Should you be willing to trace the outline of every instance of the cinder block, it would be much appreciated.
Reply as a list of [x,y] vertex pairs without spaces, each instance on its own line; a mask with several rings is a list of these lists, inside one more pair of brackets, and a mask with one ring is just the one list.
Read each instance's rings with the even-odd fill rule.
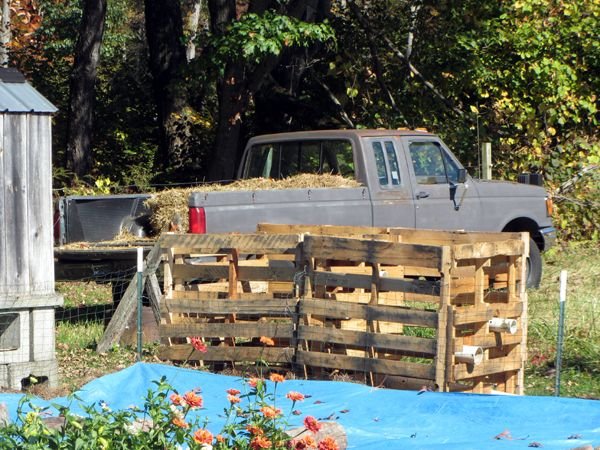
[[0,365],[0,387],[8,386],[8,365]]
[[20,363],[16,363],[8,365],[8,379],[5,387],[16,390],[22,390],[22,381],[32,375],[39,379],[46,376],[49,387],[56,387],[58,384],[58,366],[56,360],[48,360],[46,361],[39,361]]
[[53,360],[55,356],[55,312],[54,308],[41,308],[32,310],[31,315],[31,329],[33,338],[31,346],[32,357],[33,361],[42,361]]
[[18,323],[14,324],[17,326],[18,330],[15,331],[18,336],[18,342],[16,342],[16,348],[9,344],[6,349],[0,351],[0,364],[6,364],[26,362],[31,359],[30,346],[30,314],[28,310],[2,310],[3,313],[18,314]]

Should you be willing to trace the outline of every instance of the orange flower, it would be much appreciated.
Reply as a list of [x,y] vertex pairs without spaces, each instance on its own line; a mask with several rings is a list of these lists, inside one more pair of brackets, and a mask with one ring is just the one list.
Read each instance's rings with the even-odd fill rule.
[[281,375],[276,373],[272,373],[270,376],[270,380],[273,382],[278,383],[284,382],[285,380],[285,378]]
[[306,435],[301,438],[293,442],[294,448],[294,450],[302,450],[310,448],[315,448],[316,446],[316,442],[312,435]]
[[252,450],[266,449],[270,448],[272,444],[270,440],[263,436],[254,436],[250,443],[250,446]]
[[199,429],[194,433],[193,438],[196,443],[201,444],[211,444],[213,440],[213,436],[211,432],[205,429]]
[[320,430],[322,425],[312,416],[306,416],[303,422],[306,429],[314,433],[316,433]]
[[339,450],[339,447],[336,441],[332,437],[328,436],[327,435],[324,439],[319,442],[318,446],[318,450]]
[[241,392],[239,390],[232,388],[230,390],[229,388],[226,392],[231,395],[239,395]]
[[174,419],[173,417],[172,423],[176,426],[180,428],[185,428],[183,429],[189,428],[189,424],[179,417],[175,417]]
[[256,388],[259,382],[259,381],[263,381],[261,379],[254,377],[251,378],[247,381],[249,382],[247,382],[250,387],[255,388]]
[[184,403],[183,397],[176,393],[172,393],[170,397],[171,402],[175,405],[181,406],[185,406]]
[[305,398],[303,394],[298,392],[292,391],[291,391],[286,394],[286,396],[287,398],[295,402],[298,401],[303,401]]
[[280,409],[268,406],[263,406],[260,410],[266,418],[267,418],[271,419],[276,417],[281,413]]
[[236,404],[241,402],[240,398],[234,395],[228,395],[227,397],[228,401],[232,404]]
[[193,348],[197,351],[202,353],[206,353],[207,351],[207,347],[205,343],[203,341],[201,337],[189,337],[190,342]]
[[272,338],[264,336],[261,336],[260,338],[260,342],[265,345],[268,346],[274,346],[275,344],[274,340]]
[[263,435],[264,433],[264,431],[260,427],[253,425],[249,425],[245,427],[247,428],[246,429],[251,435],[256,436]]
[[183,397],[183,399],[186,403],[188,405],[192,408],[202,408],[203,404],[203,400],[202,397],[196,394],[192,391],[188,391]]
[[217,442],[223,443],[224,441],[225,443],[225,437],[223,435],[219,434],[215,437],[215,438]]

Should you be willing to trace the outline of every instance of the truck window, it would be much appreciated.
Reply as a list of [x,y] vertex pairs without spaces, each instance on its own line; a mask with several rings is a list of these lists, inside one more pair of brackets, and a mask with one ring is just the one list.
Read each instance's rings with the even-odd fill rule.
[[395,186],[400,185],[400,174],[398,162],[394,145],[392,141],[384,141],[383,143],[379,141],[373,141],[372,146],[374,154],[379,182],[380,186],[389,188],[391,179],[391,185]]
[[413,166],[417,182],[420,184],[447,184],[449,181],[456,182],[458,178],[458,171],[459,167],[437,142],[411,142],[409,147]]
[[306,140],[304,141],[290,141],[256,145],[251,148],[248,156],[246,174],[247,178],[263,177],[268,178],[284,178],[302,173],[327,173],[354,178],[354,164],[352,146],[349,141],[341,140]]

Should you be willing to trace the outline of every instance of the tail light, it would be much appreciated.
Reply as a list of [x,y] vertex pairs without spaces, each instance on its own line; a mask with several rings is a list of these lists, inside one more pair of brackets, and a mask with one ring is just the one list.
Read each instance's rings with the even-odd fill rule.
[[206,216],[204,208],[200,207],[189,207],[189,232],[196,234],[206,234]]
[[547,216],[550,217],[553,215],[553,201],[551,197],[547,197],[546,200],[546,208]]

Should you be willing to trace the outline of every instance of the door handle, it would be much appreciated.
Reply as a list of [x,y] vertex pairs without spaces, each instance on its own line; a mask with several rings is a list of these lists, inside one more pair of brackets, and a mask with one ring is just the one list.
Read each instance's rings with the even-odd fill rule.
[[430,194],[429,193],[424,191],[421,191],[417,193],[416,197],[417,199],[428,198]]

